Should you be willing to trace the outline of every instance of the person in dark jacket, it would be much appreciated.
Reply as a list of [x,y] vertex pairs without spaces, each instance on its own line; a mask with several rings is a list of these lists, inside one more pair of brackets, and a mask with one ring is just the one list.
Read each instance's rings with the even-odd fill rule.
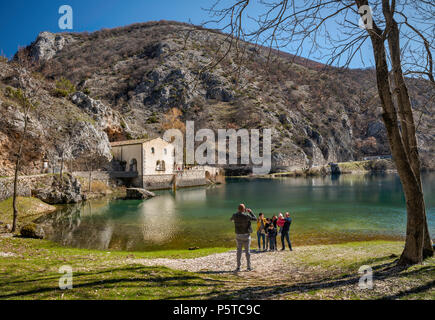
[[274,245],[275,251],[279,250],[277,248],[277,239],[276,239],[278,235],[278,228],[277,221],[278,223],[278,218],[275,214],[272,218],[272,223],[274,227],[274,228],[276,231],[276,233],[274,237]]
[[269,226],[268,233],[269,243],[269,250],[272,251],[276,251],[276,240],[277,230],[274,226],[272,222]]
[[266,234],[266,246],[264,250],[264,251],[268,251],[270,242],[269,233],[268,234],[269,227],[271,224],[271,220],[270,218],[266,218],[265,230]]
[[253,232],[251,224],[252,221],[257,221],[257,218],[254,214],[251,209],[246,209],[245,204],[240,204],[237,213],[233,214],[231,218],[235,225],[235,229],[237,246],[237,267],[236,272],[240,272],[241,262],[242,249],[244,246],[246,256],[247,264],[247,270],[252,271],[250,258],[250,254],[251,234]]
[[285,249],[285,240],[287,241],[290,251],[294,251],[292,249],[292,247],[289,234],[290,230],[291,222],[292,224],[292,219],[290,218],[290,214],[287,212],[284,219],[284,224],[281,230],[281,234],[282,250],[283,252]]

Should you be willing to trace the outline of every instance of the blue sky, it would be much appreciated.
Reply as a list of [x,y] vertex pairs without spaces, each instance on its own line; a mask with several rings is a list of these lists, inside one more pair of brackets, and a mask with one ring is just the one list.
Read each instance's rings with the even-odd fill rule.
[[11,57],[17,50],[18,46],[26,46],[36,39],[40,31],[63,32],[59,29],[58,22],[60,16],[58,12],[60,6],[66,4],[73,8],[74,18],[74,32],[93,31],[103,28],[109,28],[126,25],[138,22],[143,22],[155,20],[173,20],[187,22],[200,23],[207,18],[201,6],[207,7],[213,1],[205,0],[168,0],[164,1],[140,0],[85,0],[46,0],[32,1],[26,0],[24,1],[0,1],[0,48],[7,57]]
[[[19,1],[0,1],[0,51],[10,59],[20,46],[26,46],[36,39],[40,31],[62,32],[57,24],[61,15],[58,12],[60,6],[67,4],[73,8],[74,20],[73,32],[94,31],[104,28],[109,28],[127,25],[139,22],[162,20],[172,20],[199,24],[209,19],[208,14],[201,8],[209,8],[216,0],[162,0],[158,1],[148,0],[60,0],[42,0],[37,1],[23,0]],[[350,67],[362,67],[358,59]],[[366,48],[365,52],[368,56],[372,53]],[[309,57],[314,60],[323,61],[319,58]],[[254,5],[254,15],[256,9]]]

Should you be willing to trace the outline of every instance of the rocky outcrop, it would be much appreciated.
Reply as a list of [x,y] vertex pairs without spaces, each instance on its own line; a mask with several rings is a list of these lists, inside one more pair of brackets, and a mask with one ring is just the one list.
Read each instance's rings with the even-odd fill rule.
[[[35,175],[48,172],[58,172],[60,155],[63,154],[66,166],[70,164],[70,160],[75,160],[84,155],[89,156],[95,155],[96,162],[109,162],[112,158],[109,137],[119,133],[121,129],[120,122],[116,112],[92,100],[83,99],[82,104],[91,108],[80,107],[72,103],[69,99],[56,96],[53,91],[56,84],[38,77],[26,70],[21,70],[29,87],[25,88],[37,104],[36,108],[32,109],[28,117],[28,130],[24,142],[21,175]],[[18,143],[23,132],[24,122],[24,115],[18,99],[18,72],[9,65],[0,61],[0,176],[12,176],[14,172],[14,164]],[[48,163],[48,167],[44,167],[44,162]],[[91,106],[102,107],[96,109]]]
[[121,124],[121,120],[119,114],[98,100],[94,100],[87,95],[82,92],[76,92],[71,96],[71,101],[81,109],[95,120],[97,126],[101,129],[112,134],[116,134],[121,135],[124,131]]
[[201,78],[205,85],[206,91],[206,98],[226,102],[231,102],[234,98],[234,93],[229,87],[228,81],[223,77],[214,73],[206,72],[201,74]]
[[155,194],[151,192],[144,189],[136,188],[128,188],[126,191],[126,199],[142,200],[146,200],[152,198],[156,196]]
[[54,56],[60,51],[68,44],[74,41],[71,36],[49,33],[51,32],[41,32],[34,43],[30,47],[30,54],[33,59],[37,61],[45,61],[50,59]]
[[51,186],[47,186],[33,191],[33,196],[49,204],[67,204],[78,203],[84,200],[82,196],[81,189],[81,185],[79,181],[69,173],[64,174],[62,179],[56,175]]
[[29,223],[31,224],[24,225],[20,230],[20,235],[25,238],[39,239],[43,239],[45,237],[45,233],[42,227],[33,223]]
[[111,149],[109,140],[107,134],[103,131],[96,128],[92,123],[84,121],[76,122],[72,129],[71,138],[69,142],[71,147],[71,154],[73,158],[78,158],[83,155],[87,153],[94,154],[96,161],[109,162],[111,161],[113,157],[111,153]]

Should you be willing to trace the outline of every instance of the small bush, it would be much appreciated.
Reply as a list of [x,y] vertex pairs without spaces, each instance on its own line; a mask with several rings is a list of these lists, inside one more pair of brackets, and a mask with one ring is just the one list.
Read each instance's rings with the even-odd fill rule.
[[369,166],[371,171],[376,172],[383,172],[387,170],[388,166],[388,161],[383,159],[379,159],[381,160],[375,160],[371,162],[370,162]]
[[27,107],[30,103],[30,102],[25,96],[24,92],[20,89],[15,89],[12,87],[8,87],[10,86],[6,87],[5,92],[6,97],[7,97],[18,102],[22,105],[24,105],[24,103]]
[[64,98],[68,96],[69,95],[68,91],[62,89],[58,89],[56,88],[54,92],[54,94],[55,96],[61,98],[59,97],[64,97]]
[[61,79],[56,82],[56,87],[54,91],[54,95],[57,97],[66,97],[75,92],[76,91],[76,87],[67,79],[63,77]]
[[147,119],[146,123],[149,124],[154,124],[159,123],[159,119],[158,119],[156,114],[154,113]]

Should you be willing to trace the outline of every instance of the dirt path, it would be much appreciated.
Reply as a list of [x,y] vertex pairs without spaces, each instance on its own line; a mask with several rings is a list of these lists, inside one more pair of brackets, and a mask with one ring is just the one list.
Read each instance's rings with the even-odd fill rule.
[[[261,252],[251,251],[251,263],[254,270],[251,272],[246,272],[246,261],[244,252],[242,256],[242,271],[237,275],[246,279],[253,278],[257,278],[259,274],[265,275],[265,279],[272,280],[282,279],[280,274],[293,274],[293,280],[307,276],[313,271],[311,268],[301,268],[295,258],[305,254],[309,250],[313,250],[308,247],[301,247],[294,251]],[[236,267],[236,250],[217,254],[191,259],[168,259],[164,258],[156,259],[128,259],[126,263],[133,264],[140,264],[146,266],[164,266],[172,269],[199,273],[222,274],[233,274]]]

